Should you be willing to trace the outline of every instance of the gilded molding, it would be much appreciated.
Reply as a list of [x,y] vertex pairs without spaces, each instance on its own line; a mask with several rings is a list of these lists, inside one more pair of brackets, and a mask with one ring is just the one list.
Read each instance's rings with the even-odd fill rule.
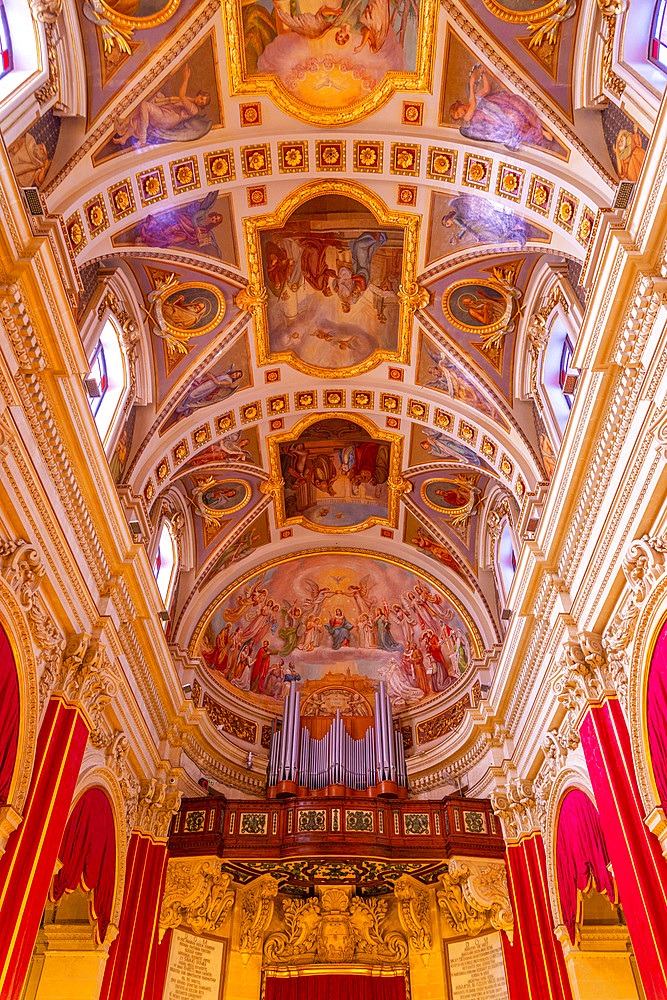
[[186,925],[196,934],[220,934],[222,926],[229,916],[236,895],[231,886],[233,876],[221,870],[222,864],[219,859],[169,859],[163,898],[159,918],[159,937],[161,941],[166,929]]
[[[412,489],[412,484],[401,475],[403,447],[403,435],[379,429],[372,421],[356,412],[327,411],[326,417],[319,411],[303,418],[288,431],[266,438],[271,474],[267,482],[260,484],[260,491],[271,496],[274,502],[274,510],[277,529],[287,525],[301,525],[321,533],[344,534],[361,531],[379,523],[396,529],[398,522],[400,497]],[[390,458],[387,482],[388,492],[388,511],[387,518],[371,517],[357,525],[340,528],[314,524],[309,519],[302,516],[287,517],[285,512],[284,495],[284,480],[281,474],[280,447],[281,442],[297,442],[306,429],[327,419],[335,418],[350,421],[366,430],[374,439],[388,442],[390,446]]]
[[416,43],[417,60],[415,71],[391,71],[386,73],[379,85],[373,88],[369,95],[346,107],[335,108],[314,106],[306,103],[290,93],[275,73],[246,73],[243,39],[243,21],[240,0],[223,0],[222,4],[227,42],[227,69],[231,96],[267,94],[282,111],[314,126],[348,126],[381,109],[396,92],[417,93],[431,90],[436,39],[438,8],[437,0],[429,0],[421,4],[418,37]]
[[[421,216],[414,214],[390,210],[383,200],[371,190],[352,180],[318,179],[305,184],[286,197],[272,214],[253,217],[244,217],[243,222],[248,270],[248,285],[243,298],[243,306],[251,314],[255,335],[258,365],[276,364],[282,360],[304,374],[314,377],[346,378],[359,375],[374,368],[383,361],[405,364],[409,363],[413,321],[416,311],[424,305],[429,293],[417,286],[416,271]],[[262,262],[260,231],[283,227],[295,211],[312,198],[337,194],[349,197],[362,203],[380,223],[401,228],[404,232],[402,275],[398,298],[401,305],[397,349],[393,351],[378,349],[362,362],[352,366],[339,368],[334,371],[313,366],[303,361],[290,351],[271,352],[269,341],[267,299]]]

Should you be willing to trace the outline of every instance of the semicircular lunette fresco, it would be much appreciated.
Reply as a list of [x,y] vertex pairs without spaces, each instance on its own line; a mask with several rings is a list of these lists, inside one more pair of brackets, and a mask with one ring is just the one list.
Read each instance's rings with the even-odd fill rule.
[[284,697],[292,678],[309,691],[320,681],[327,687],[356,690],[361,680],[374,685],[384,678],[393,706],[398,710],[409,708],[452,687],[481,652],[481,638],[467,611],[432,578],[395,561],[345,552],[327,553],[317,552],[271,564],[242,579],[205,614],[192,639],[191,652],[201,657],[204,664],[237,690],[279,701]]

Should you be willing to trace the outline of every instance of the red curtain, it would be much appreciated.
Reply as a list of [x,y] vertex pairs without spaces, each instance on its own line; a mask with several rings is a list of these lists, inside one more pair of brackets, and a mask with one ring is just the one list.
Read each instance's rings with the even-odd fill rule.
[[112,811],[106,794],[99,788],[92,788],[82,795],[73,810],[67,823],[58,855],[63,866],[54,878],[51,897],[54,902],[59,901],[66,892],[75,890],[80,884],[86,892],[92,893],[92,912],[96,920],[99,940],[104,941],[110,919],[115,887],[116,867],[115,831]]
[[649,750],[661,806],[667,810],[667,621],[660,632],[652,658],[648,680],[647,701],[647,723]]
[[267,974],[265,982],[265,1000],[406,1000],[405,978],[403,974],[390,976],[318,974],[313,974],[284,977]]
[[10,644],[4,631],[0,626],[0,806],[7,802],[16,760],[19,728],[19,691],[18,678],[14,659]]
[[582,790],[574,789],[565,796],[561,805],[558,822],[556,846],[556,862],[558,893],[564,922],[574,944],[577,913],[577,890],[586,891],[592,878],[599,893],[607,893],[610,902],[614,902],[615,894],[613,878],[608,870],[609,856],[597,809],[589,797]]

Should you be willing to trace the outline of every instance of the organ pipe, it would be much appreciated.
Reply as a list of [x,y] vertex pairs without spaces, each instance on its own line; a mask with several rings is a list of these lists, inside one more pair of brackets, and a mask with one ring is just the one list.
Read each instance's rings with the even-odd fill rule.
[[283,781],[289,781],[309,790],[316,790],[332,785],[340,785],[357,790],[369,789],[384,781],[391,781],[407,788],[407,775],[404,749],[401,732],[394,730],[391,706],[384,681],[375,696],[375,722],[360,739],[354,739],[347,731],[338,708],[327,732],[319,739],[314,739],[306,726],[301,724],[300,711],[300,695],[292,680],[284,706],[282,730],[278,729],[274,720],[269,753],[269,785],[275,785]]

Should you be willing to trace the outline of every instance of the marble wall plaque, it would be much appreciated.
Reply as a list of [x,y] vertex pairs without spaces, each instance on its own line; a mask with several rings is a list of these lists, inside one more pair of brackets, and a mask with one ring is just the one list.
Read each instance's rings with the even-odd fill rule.
[[223,969],[225,942],[192,934],[175,928],[172,933],[167,973],[163,996],[163,1000],[220,1000],[222,995]]
[[467,940],[448,944],[448,952],[452,1000],[509,1000],[500,934],[498,932]]

